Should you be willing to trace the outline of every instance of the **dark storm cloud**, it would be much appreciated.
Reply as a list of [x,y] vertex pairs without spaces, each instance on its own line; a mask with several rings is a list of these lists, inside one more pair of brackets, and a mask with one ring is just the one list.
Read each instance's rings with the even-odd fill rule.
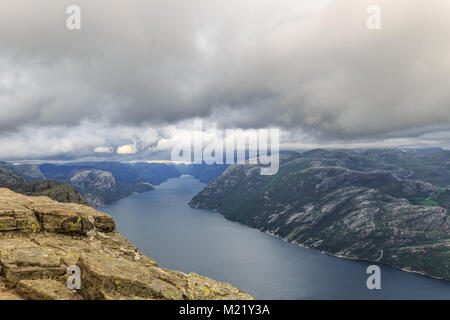
[[[366,27],[366,8],[374,1],[356,0],[330,1],[271,0],[251,1],[234,0],[146,1],[77,0],[73,1],[42,0],[32,4],[27,0],[3,0],[0,4],[0,130],[23,140],[30,129],[51,132],[51,128],[64,126],[65,130],[89,130],[82,123],[101,123],[112,130],[118,126],[134,127],[136,132],[149,125],[164,126],[195,117],[205,118],[224,128],[280,126],[291,133],[298,130],[319,142],[398,137],[406,132],[412,136],[421,134],[429,128],[447,126],[450,121],[450,4],[446,1],[376,0],[382,11],[382,30],[370,32]],[[82,31],[70,31],[65,28],[66,9],[69,4],[78,4],[82,11]],[[95,147],[108,147],[108,129]]]

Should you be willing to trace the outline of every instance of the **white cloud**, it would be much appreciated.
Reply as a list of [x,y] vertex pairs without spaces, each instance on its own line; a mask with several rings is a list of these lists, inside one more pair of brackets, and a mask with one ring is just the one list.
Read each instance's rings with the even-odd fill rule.
[[450,27],[447,2],[440,0],[380,0],[376,2],[382,9],[382,30],[373,32],[366,29],[367,7],[374,2],[367,0],[263,0],[257,1],[189,0],[149,1],[77,0],[84,18],[82,31],[70,32],[65,27],[65,10],[68,4],[63,1],[43,0],[37,5],[30,5],[29,0],[1,0],[0,12],[6,13],[0,20],[0,143],[2,159],[103,154],[110,147],[114,156],[120,147],[129,154],[167,151],[191,129],[186,123],[195,118],[203,118],[218,128],[252,128],[281,126],[289,145],[350,145],[356,143],[392,143],[402,139],[414,143],[433,143],[447,145],[450,119],[450,44],[447,31]]
[[137,151],[136,144],[134,143],[132,144],[123,145],[119,147],[118,147],[116,152],[119,154],[135,154]]
[[113,148],[111,147],[103,146],[99,146],[101,147],[96,147],[94,150],[95,153],[111,153],[113,152]]

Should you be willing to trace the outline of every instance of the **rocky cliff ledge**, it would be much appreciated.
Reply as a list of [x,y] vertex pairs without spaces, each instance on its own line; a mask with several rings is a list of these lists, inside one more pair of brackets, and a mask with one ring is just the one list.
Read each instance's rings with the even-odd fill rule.
[[[187,274],[158,267],[157,262],[143,254],[125,238],[116,231],[113,219],[108,215],[97,211],[88,206],[70,203],[60,203],[45,197],[33,197],[21,195],[0,187],[0,299],[50,299],[67,300],[92,299],[251,299],[250,296],[229,284],[221,283],[193,273]],[[68,289],[66,283],[69,276],[66,271],[70,265],[77,265],[81,270],[81,289],[75,292]]]

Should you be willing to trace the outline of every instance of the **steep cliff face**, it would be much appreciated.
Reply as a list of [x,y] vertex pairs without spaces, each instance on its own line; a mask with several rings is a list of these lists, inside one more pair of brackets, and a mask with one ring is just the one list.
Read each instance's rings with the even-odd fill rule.
[[[450,215],[448,211],[448,193],[428,183],[416,180],[400,179],[387,171],[369,171],[373,163],[368,167],[361,161],[359,167],[365,167],[367,171],[358,171],[339,166],[343,161],[335,158],[326,157],[317,151],[312,158],[302,157],[283,163],[278,174],[273,176],[260,176],[258,166],[250,165],[236,165],[229,168],[225,173],[210,184],[189,202],[192,207],[214,210],[224,214],[228,219],[246,224],[280,237],[288,241],[342,257],[377,261],[401,268],[450,280]],[[419,205],[425,203],[431,205]]]
[[96,207],[100,207],[128,196],[134,193],[140,193],[152,191],[154,188],[150,183],[141,183],[137,182],[128,184],[117,180],[111,172],[95,169],[90,169],[88,170],[84,170],[76,171],[70,179],[70,184],[76,188],[86,199],[91,206]]
[[[72,185],[88,202],[92,207],[100,207],[136,193],[150,192],[155,188],[152,185],[153,181],[160,181],[161,177],[153,170],[150,172],[143,171],[141,176],[138,175],[142,172],[137,169],[138,165],[125,164],[113,162],[101,162],[97,163],[89,162],[90,163],[52,165],[54,164],[43,164],[40,167],[47,178],[59,180],[65,183]],[[165,172],[163,167],[161,175],[164,175]]]
[[[61,299],[65,300],[90,299],[251,299],[251,297],[229,284],[217,282],[193,273],[187,274],[158,267],[156,262],[143,254],[126,239],[116,231],[113,219],[108,215],[97,211],[90,207],[78,204],[65,204],[54,201],[46,197],[31,197],[18,194],[0,187],[0,299]],[[65,271],[72,265],[77,265],[81,270],[81,289],[74,292],[65,287],[68,276]]]
[[70,184],[80,191],[91,205],[95,207],[103,206],[109,200],[118,198],[117,193],[118,193],[116,181],[112,173],[100,170],[92,169],[90,170],[82,170],[75,172],[73,176],[70,179]]

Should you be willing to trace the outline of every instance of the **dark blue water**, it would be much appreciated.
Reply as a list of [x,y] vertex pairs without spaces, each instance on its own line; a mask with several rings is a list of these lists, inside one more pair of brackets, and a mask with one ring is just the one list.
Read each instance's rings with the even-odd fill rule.
[[188,201],[205,186],[188,175],[165,182],[152,192],[131,196],[101,209],[114,217],[119,231],[134,243],[141,251],[157,260],[160,266],[185,272],[196,272],[214,279],[230,283],[249,293],[256,299],[450,299],[450,282],[404,272],[387,266],[381,266],[381,290],[371,291],[366,288],[367,277],[366,270],[369,263],[336,258],[294,245],[245,226],[228,221],[220,214],[205,210],[192,209],[187,205]]

